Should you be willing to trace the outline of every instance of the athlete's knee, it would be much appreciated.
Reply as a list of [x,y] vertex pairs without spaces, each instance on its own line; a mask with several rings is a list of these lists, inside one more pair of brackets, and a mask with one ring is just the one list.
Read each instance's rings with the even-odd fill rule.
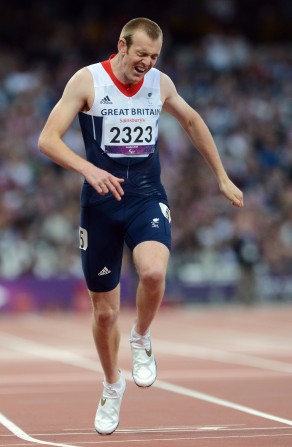
[[98,326],[106,326],[108,327],[113,325],[117,321],[119,312],[118,309],[114,308],[106,308],[100,309],[97,307],[93,307],[93,315],[95,322]]
[[119,313],[119,308],[120,308],[118,299],[113,299],[113,296],[110,296],[110,294],[98,294],[90,292],[91,302],[92,300],[93,316],[94,320],[97,325],[102,326],[109,326],[113,325],[117,321]]
[[140,280],[142,284],[146,287],[150,288],[154,288],[160,287],[164,284],[165,280],[165,273],[164,269],[154,265],[155,266],[150,266],[146,267],[140,272],[139,277]]

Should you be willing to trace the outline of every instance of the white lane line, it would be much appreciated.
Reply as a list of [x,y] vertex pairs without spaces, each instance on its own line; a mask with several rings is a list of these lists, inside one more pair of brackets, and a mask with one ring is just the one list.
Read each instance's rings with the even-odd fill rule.
[[211,381],[224,382],[232,380],[237,381],[247,380],[260,381],[274,379],[281,380],[286,373],[282,373],[273,371],[264,371],[241,366],[241,368],[235,367],[231,367],[227,369],[213,366],[212,370],[208,369],[198,369],[196,370],[192,369],[184,370],[176,369],[160,371],[159,377],[163,380],[170,381],[179,379],[197,381],[203,380],[204,381]]
[[[72,394],[72,383],[62,384],[60,387],[56,384],[54,387],[48,386],[44,383],[42,386],[34,387],[19,388],[15,386],[10,388],[8,387],[4,390],[0,390],[0,396],[14,396],[25,395],[29,396],[34,395],[49,395],[56,394],[60,395],[60,392],[62,395],[67,394]],[[91,381],[90,384],[96,384],[96,378],[95,381]]]
[[159,438],[144,438],[116,440],[115,438],[106,438],[106,440],[96,441],[87,441],[81,442],[82,445],[89,444],[97,445],[98,444],[106,445],[111,444],[125,444],[126,446],[132,443],[148,443],[152,446],[155,441],[155,446],[161,443],[169,442],[176,442],[175,447],[177,447],[179,441],[193,441],[192,446],[196,445],[200,446],[195,442],[203,440],[213,440],[222,439],[226,440],[233,439],[240,439],[273,438],[279,438],[292,436],[292,434],[287,434],[269,434],[235,435],[225,435],[217,436],[219,435],[203,436],[195,436],[183,437]]
[[0,413],[0,423],[16,436],[26,441],[38,444],[49,445],[60,447],[79,447],[75,445],[74,445],[58,443],[55,443],[47,441],[43,441],[36,438],[32,437],[26,433],[19,427],[16,425],[10,420],[3,415],[5,414]]
[[[194,358],[214,361],[222,363],[235,364],[243,366],[250,366],[262,369],[285,373],[292,373],[292,364],[287,362],[280,361],[263,358],[250,355],[234,353],[235,352],[228,352],[220,350],[194,346],[183,343],[178,343],[170,341],[166,341],[155,339],[155,351],[164,354],[183,357],[189,357]],[[126,338],[123,337],[122,342],[123,346],[127,343]]]
[[[207,348],[203,348],[183,343],[170,342],[157,339],[155,341],[155,351],[164,354],[185,357],[189,357],[220,362],[220,363],[237,364],[244,366],[250,366],[262,369],[285,373],[292,373],[292,364],[290,363],[272,360],[248,355],[240,354]],[[21,340],[23,347],[29,348],[29,353],[27,350],[24,352],[34,355],[44,346],[46,346],[46,352],[41,356],[42,358],[53,359],[54,354],[56,356],[55,360],[61,361],[76,366],[82,366],[83,357],[78,354],[48,346],[43,344],[26,340],[16,336],[4,333],[1,333],[1,342],[5,338],[10,341],[10,346],[14,349]],[[102,372],[98,362],[87,358],[87,364],[91,362],[92,367],[86,369]],[[121,342],[121,346],[128,347],[129,343],[127,337],[123,334]],[[14,346],[13,345],[13,341],[15,341]]]
[[180,386],[172,384],[167,382],[156,380],[156,382],[152,385],[161,389],[189,397],[193,397],[193,398],[235,410],[248,414],[281,423],[287,425],[292,426],[292,420],[290,420],[283,418],[267,413],[242,405],[231,402],[223,399],[217,398],[214,396],[203,393]]
[[55,372],[53,375],[45,373],[45,372],[37,374],[32,373],[28,374],[24,374],[18,370],[18,372],[12,375],[4,374],[0,376],[0,386],[15,385],[33,385],[46,383],[47,384],[58,384],[76,382],[80,383],[81,382],[93,381],[96,380],[96,374],[84,372],[72,373],[64,373],[66,372],[59,373]]
[[[92,371],[97,372],[103,372],[98,360],[92,360],[75,353],[64,350],[40,343],[25,339],[20,337],[0,332],[0,344],[2,343],[6,346],[17,351],[24,352],[27,354],[39,357],[73,366],[79,367],[83,369]],[[83,364],[84,361],[86,365]]]
[[[168,427],[144,428],[136,428],[120,429],[116,430],[116,433],[126,434],[135,433],[149,433],[180,432],[186,432],[217,431],[221,431],[225,432],[230,431],[234,432],[235,431],[245,432],[250,431],[280,431],[280,432],[289,430],[290,432],[291,428],[289,427],[245,427],[244,424],[228,424],[230,425],[212,426],[190,426]],[[74,433],[73,429],[70,434]]]
[[[168,433],[202,431],[211,431],[240,430],[244,430],[244,428],[239,428],[238,429],[239,425],[230,425],[224,426],[192,426],[170,427],[143,428],[137,428],[119,429],[114,432],[117,434],[126,434],[153,433]],[[91,428],[86,430],[82,429],[66,429],[62,432],[54,433],[45,433],[47,432],[39,433],[32,433],[31,436],[52,436],[56,437],[61,436],[73,436],[91,435],[96,436],[95,430]],[[277,430],[289,430],[289,427],[280,427],[282,428],[277,428]],[[11,434],[4,435],[0,434],[0,439],[4,437],[11,437]],[[259,429],[253,429],[256,430],[261,430]],[[237,428],[230,428],[235,427]]]
[[[25,352],[29,354],[48,359],[79,367],[86,370],[101,371],[102,369],[98,362],[68,351],[65,351],[18,337],[2,333],[0,340],[6,346],[21,352]],[[252,408],[219,398],[187,388],[169,383],[161,380],[156,380],[153,386],[166,391],[189,397],[238,411],[255,416],[281,423],[287,425],[292,426],[292,420],[290,420],[257,410]],[[132,380],[132,373],[129,371],[123,371],[126,379],[128,380]]]
[[[197,426],[157,427],[147,428],[131,427],[123,429],[117,429],[115,433],[118,434],[127,434],[150,433],[154,433],[195,432],[207,431],[214,432],[212,431],[229,432],[227,431],[236,432],[246,432],[269,431],[284,432],[289,430],[289,435],[292,435],[291,428],[286,426],[260,427],[246,427],[245,424],[228,424],[230,425],[212,426]],[[68,434],[71,436],[76,434],[81,435],[88,434],[86,435],[94,434],[92,428],[85,429],[75,428],[64,429],[64,434]],[[38,433],[33,435],[39,435]]]
[[[196,441],[209,440],[217,440],[221,439],[225,440],[234,439],[246,439],[269,438],[267,439],[276,438],[276,439],[283,438],[292,437],[292,434],[284,434],[266,434],[236,435],[228,435],[194,436],[184,437],[158,438],[149,438],[125,439],[115,439],[114,437],[108,438],[107,436],[106,440],[82,441],[80,442],[80,446],[72,446],[75,447],[81,447],[81,445],[97,445],[120,444],[125,444],[126,446],[132,443],[149,443],[149,445],[153,445],[153,442],[158,443],[172,442],[176,442],[176,447],[179,441],[193,441],[193,446]],[[12,447],[18,447],[23,446],[28,444],[8,444]],[[65,444],[64,447],[73,447],[68,444]],[[46,442],[45,444],[51,444]]]

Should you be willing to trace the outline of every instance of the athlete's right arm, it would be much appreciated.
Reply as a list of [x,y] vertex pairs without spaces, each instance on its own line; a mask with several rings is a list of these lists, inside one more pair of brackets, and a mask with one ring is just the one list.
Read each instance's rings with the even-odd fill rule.
[[116,177],[109,173],[97,167],[71,150],[64,142],[62,138],[79,112],[87,108],[90,99],[93,95],[91,89],[93,89],[91,74],[87,68],[83,68],[73,75],[64,89],[63,95],[50,114],[46,123],[39,137],[38,146],[41,152],[58,164],[66,168],[79,173],[94,187],[99,194],[104,195],[110,192],[119,201],[124,193],[121,184],[124,180]]

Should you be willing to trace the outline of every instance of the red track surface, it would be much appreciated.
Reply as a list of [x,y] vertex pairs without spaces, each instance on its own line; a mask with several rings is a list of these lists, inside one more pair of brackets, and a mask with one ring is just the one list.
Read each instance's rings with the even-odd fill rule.
[[120,356],[120,366],[127,376],[127,389],[123,401],[119,428],[113,435],[104,437],[94,433],[93,421],[102,386],[102,376],[91,336],[91,318],[89,314],[63,314],[4,316],[0,317],[0,446],[12,447],[45,445],[66,446],[106,446],[198,447],[283,447],[292,445],[292,306],[245,308],[197,308],[161,309],[152,329],[153,345],[158,365],[158,379],[154,386],[146,390],[136,387],[131,379],[130,351],[128,337],[134,317],[133,311],[122,311],[120,320],[122,333]]

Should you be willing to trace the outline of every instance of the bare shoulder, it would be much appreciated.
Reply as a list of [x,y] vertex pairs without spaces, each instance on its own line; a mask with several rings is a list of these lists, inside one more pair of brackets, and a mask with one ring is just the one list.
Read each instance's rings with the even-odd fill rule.
[[83,67],[74,74],[69,80],[65,88],[64,93],[70,92],[71,93],[78,93],[76,94],[84,93],[88,92],[92,83],[92,76],[90,72],[87,67]]
[[61,100],[62,103],[73,103],[77,104],[80,110],[88,110],[91,106],[93,101],[94,95],[94,89],[92,76],[90,72],[87,67],[84,67],[79,70],[70,78],[65,87]]
[[86,67],[84,67],[80,69],[71,77],[70,81],[85,82],[89,82],[87,81],[92,80],[92,76],[90,70]]
[[175,86],[173,82],[169,76],[162,72],[161,73],[160,81],[161,93],[161,98],[163,103],[168,100],[168,98],[176,94],[177,94],[177,92]]
[[173,82],[169,76],[161,72],[161,99],[163,103],[163,109],[172,115],[176,118],[182,123],[189,118],[192,109],[186,102],[179,94]]

